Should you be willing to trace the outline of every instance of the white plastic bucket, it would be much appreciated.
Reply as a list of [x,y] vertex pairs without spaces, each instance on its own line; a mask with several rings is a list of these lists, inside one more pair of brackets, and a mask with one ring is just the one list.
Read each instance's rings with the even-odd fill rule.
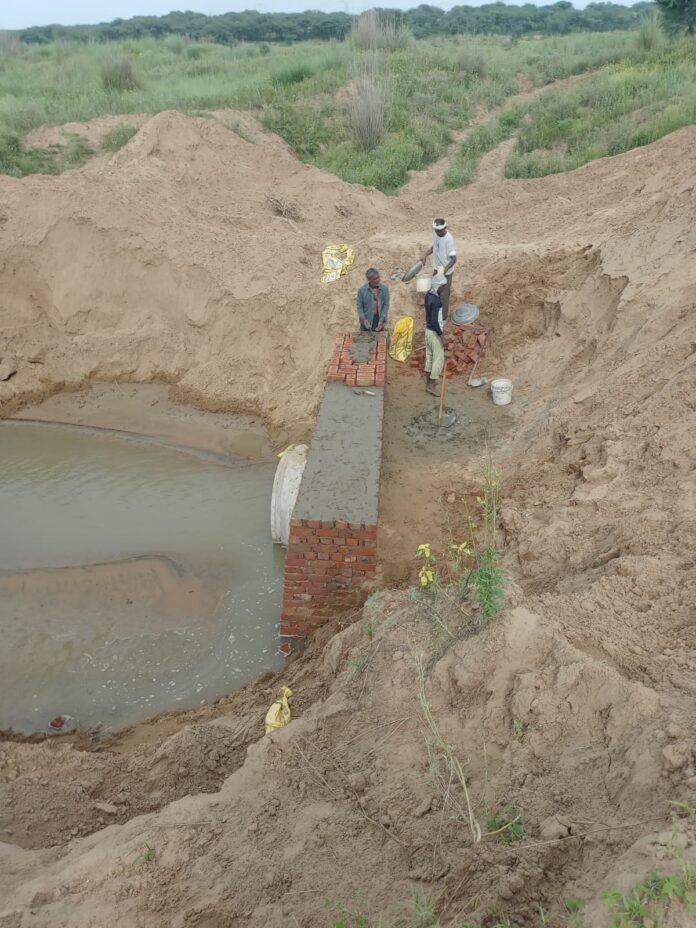
[[422,293],[427,293],[430,289],[432,280],[432,276],[430,274],[426,275],[423,275],[416,277],[416,284],[417,292]]
[[502,378],[495,379],[490,383],[493,403],[497,405],[505,405],[510,404],[512,399],[513,385],[512,380]]

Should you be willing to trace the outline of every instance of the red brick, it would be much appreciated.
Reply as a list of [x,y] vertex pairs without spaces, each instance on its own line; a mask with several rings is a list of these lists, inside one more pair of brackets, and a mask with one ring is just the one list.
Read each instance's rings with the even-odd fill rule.
[[316,557],[320,560],[329,560],[330,556],[328,552],[319,552]]
[[307,524],[310,528],[318,528],[322,527],[322,522],[318,520],[309,520],[308,519]]
[[303,520],[299,519],[292,518],[290,522],[291,529],[292,528],[301,527],[303,524]]
[[377,548],[360,548],[359,553],[361,557],[375,557],[377,554]]

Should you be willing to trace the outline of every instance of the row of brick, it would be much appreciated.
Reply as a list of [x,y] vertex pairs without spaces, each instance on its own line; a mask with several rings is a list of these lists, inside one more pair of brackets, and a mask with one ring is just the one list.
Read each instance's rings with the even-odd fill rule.
[[333,353],[329,365],[326,378],[329,383],[344,383],[349,387],[362,386],[384,386],[386,379],[386,366],[387,344],[386,337],[375,341],[368,361],[363,363],[354,361],[350,353],[353,342],[353,337],[350,333],[337,337]]
[[359,605],[362,597],[361,586],[377,571],[376,550],[377,526],[339,520],[329,521],[292,519],[286,560],[283,602],[281,617],[281,636],[290,637],[306,635],[340,611]]

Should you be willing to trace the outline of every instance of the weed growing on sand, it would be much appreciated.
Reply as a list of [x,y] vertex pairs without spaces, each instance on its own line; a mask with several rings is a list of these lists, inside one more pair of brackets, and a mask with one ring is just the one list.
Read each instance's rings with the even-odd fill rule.
[[85,137],[75,134],[66,134],[66,143],[52,145],[46,148],[24,149],[17,135],[10,134],[5,136],[0,135],[0,173],[16,177],[21,177],[33,174],[58,174],[65,170],[82,166],[92,156],[93,152]]
[[267,201],[273,213],[284,218],[297,222],[302,220],[302,214],[298,203],[284,197],[272,196],[268,196]]
[[[428,735],[429,768],[442,797],[444,806],[452,811],[456,817],[468,823],[473,843],[477,844],[481,841],[482,831],[473,811],[467,781],[462,764],[456,754],[454,748],[442,735],[427,698],[425,683],[425,669],[421,658],[415,657],[418,680],[418,695],[422,716]],[[464,801],[463,805],[456,795],[454,790],[458,785],[461,790]]]
[[666,905],[670,903],[679,903],[690,915],[696,915],[696,872],[691,865],[683,865],[681,873],[677,875],[665,876],[652,869],[642,883],[626,894],[614,889],[607,890],[603,894],[604,901],[611,914],[610,928],[643,928],[649,922],[653,924],[661,924],[661,918]]
[[106,151],[115,152],[119,150],[129,142],[130,140],[138,131],[136,127],[125,123],[116,126],[107,133],[101,141],[101,148]]
[[487,837],[495,837],[498,842],[508,845],[527,837],[528,833],[520,810],[514,809],[503,809],[489,815],[487,821]]
[[363,654],[352,656],[348,661],[353,677],[357,677],[363,674],[367,665],[367,657]]
[[139,853],[132,862],[132,866],[139,866],[150,863],[156,858],[156,849],[148,843],[146,842],[142,847]]
[[483,496],[476,498],[482,513],[482,542],[474,554],[478,566],[471,572],[471,579],[483,617],[488,622],[501,611],[506,587],[506,578],[504,570],[499,566],[500,553],[497,538],[500,504],[501,474],[488,462],[484,473]]

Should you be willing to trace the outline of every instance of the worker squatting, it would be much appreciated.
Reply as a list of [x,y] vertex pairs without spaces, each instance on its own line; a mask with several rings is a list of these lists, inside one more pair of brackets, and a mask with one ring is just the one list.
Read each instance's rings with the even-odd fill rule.
[[[448,230],[446,219],[436,218],[433,223],[432,244],[420,259],[423,264],[432,256],[433,275],[430,288],[424,299],[426,351],[425,360],[426,390],[434,396],[440,396],[439,380],[443,371],[445,358],[442,340],[444,323],[448,317],[453,271],[457,259],[454,238]],[[382,331],[386,328],[390,298],[389,289],[381,280],[380,271],[373,267],[366,271],[366,282],[357,290],[356,305],[361,331]]]

